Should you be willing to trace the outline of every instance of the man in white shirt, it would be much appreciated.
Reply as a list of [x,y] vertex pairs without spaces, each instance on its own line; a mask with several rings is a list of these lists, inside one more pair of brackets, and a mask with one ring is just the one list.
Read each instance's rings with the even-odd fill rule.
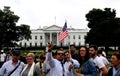
[[[20,74],[24,66],[24,63],[19,61],[19,58],[20,58],[20,51],[19,50],[15,50],[12,52],[12,60],[10,60],[6,62],[2,65],[2,67],[0,68],[0,76],[20,76]],[[9,75],[11,73],[11,75]],[[17,66],[18,66],[18,67]],[[17,67],[17,68],[16,67]],[[16,69],[15,68],[16,68]],[[15,69],[15,70],[14,69]],[[14,70],[14,71],[13,70]],[[13,72],[12,71],[13,71]]]
[[4,50],[1,50],[0,57],[0,68],[2,66],[5,61],[6,53],[5,55]]
[[98,53],[99,58],[101,58],[108,70],[110,67],[110,63],[107,59],[107,58],[102,55],[103,50],[102,52],[102,50],[98,50],[97,55]]
[[68,52],[70,51],[66,51],[65,54],[65,59],[66,61],[64,65],[65,67],[68,71],[67,76],[76,76],[75,71],[75,69],[79,69],[80,65],[78,61],[72,58],[70,53]]
[[95,63],[96,67],[98,67],[98,68],[100,71],[100,76],[107,76],[107,73],[108,71],[105,65],[102,60],[102,59],[97,56],[97,50],[98,50],[97,46],[93,45],[92,44],[89,48],[89,52],[90,56],[94,63]]
[[67,70],[64,65],[64,51],[60,49],[60,50],[57,51],[56,59],[52,57],[52,47],[53,47],[52,43],[49,43],[48,47],[47,60],[48,62],[49,60],[49,64],[51,68],[50,69],[50,76],[67,76]]

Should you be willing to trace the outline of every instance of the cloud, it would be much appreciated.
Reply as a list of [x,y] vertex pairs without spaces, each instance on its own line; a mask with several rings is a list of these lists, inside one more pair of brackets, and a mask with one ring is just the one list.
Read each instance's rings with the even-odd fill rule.
[[[63,26],[66,18],[68,23],[68,27],[73,26],[71,27],[78,28],[86,28],[87,26],[87,22],[85,16],[88,12],[94,8],[98,8],[102,9],[106,7],[107,7],[111,8],[116,9],[117,14],[118,18],[120,16],[119,12],[119,0],[88,0],[0,0],[0,8],[4,9],[3,8],[3,6],[8,5],[6,6],[10,6],[12,11],[19,16],[20,16],[20,20],[19,20],[18,24],[27,24],[31,26],[31,29],[36,29],[40,26],[50,26],[56,23],[56,25],[61,26]],[[55,19],[56,16],[56,21]]]

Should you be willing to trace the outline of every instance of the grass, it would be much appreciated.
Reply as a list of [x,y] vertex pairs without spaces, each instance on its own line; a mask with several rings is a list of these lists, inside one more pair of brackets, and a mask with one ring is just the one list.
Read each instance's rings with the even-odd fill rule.
[[[37,52],[37,56],[40,56],[43,51],[44,50],[21,50],[21,54],[23,57],[24,53],[34,52]],[[111,57],[112,54],[116,53],[116,51],[108,51],[108,56],[106,57]],[[67,49],[64,51],[69,51]],[[58,49],[52,51],[54,51],[54,52]],[[78,51],[77,49],[76,54]]]

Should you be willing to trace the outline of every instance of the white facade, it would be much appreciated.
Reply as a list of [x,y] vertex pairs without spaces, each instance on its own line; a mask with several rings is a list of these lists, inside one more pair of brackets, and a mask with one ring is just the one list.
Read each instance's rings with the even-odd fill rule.
[[33,37],[29,40],[23,40],[19,42],[19,45],[23,47],[32,47],[30,46],[35,47],[41,47],[46,46],[47,43],[51,41],[52,41],[54,45],[59,46],[68,46],[70,44],[75,44],[77,46],[86,44],[85,43],[85,39],[84,39],[87,34],[87,32],[90,30],[86,29],[78,29],[68,28],[69,36],[67,38],[66,37],[62,43],[59,43],[58,36],[59,38],[59,34],[62,28],[63,27],[55,26],[57,25],[53,25],[45,28],[40,28],[35,30],[31,30],[32,34],[31,32],[31,37]]

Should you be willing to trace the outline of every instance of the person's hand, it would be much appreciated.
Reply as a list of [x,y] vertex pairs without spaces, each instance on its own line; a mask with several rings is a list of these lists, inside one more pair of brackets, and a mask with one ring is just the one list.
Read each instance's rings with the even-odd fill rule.
[[72,63],[71,65],[70,63],[68,70],[69,70],[70,72],[73,67]]
[[48,52],[51,52],[53,47],[53,46],[52,42],[49,42],[48,45]]

